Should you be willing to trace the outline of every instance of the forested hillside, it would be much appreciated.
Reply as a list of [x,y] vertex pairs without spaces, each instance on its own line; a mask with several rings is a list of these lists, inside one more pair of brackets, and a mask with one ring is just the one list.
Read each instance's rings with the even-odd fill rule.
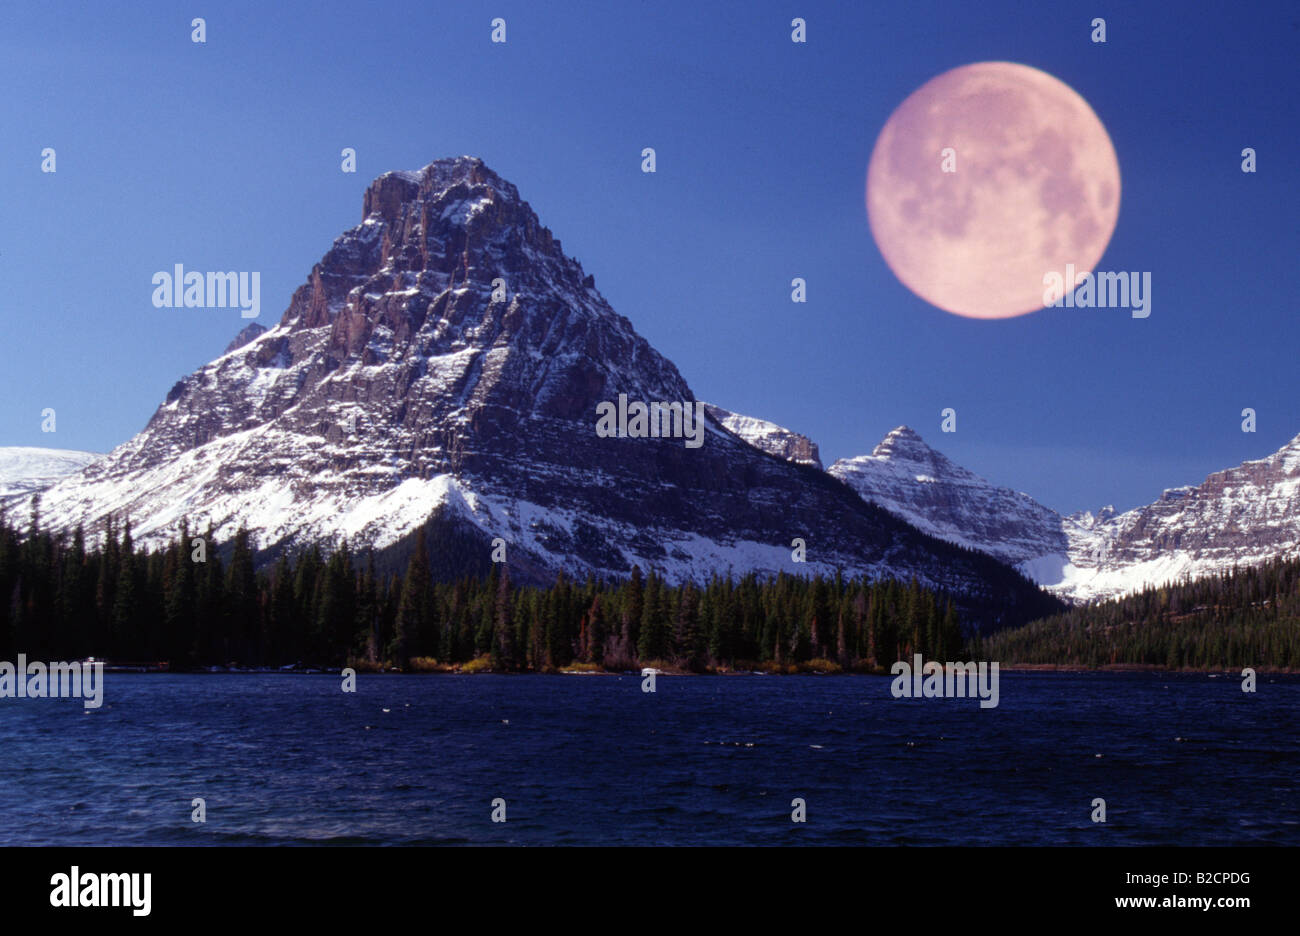
[[1110,664],[1143,664],[1182,668],[1300,668],[1300,557],[1147,590],[1114,601],[1083,607],[983,638],[970,649],[982,658],[1004,663],[1063,664],[1094,666]]
[[573,581],[560,575],[549,588],[515,587],[505,565],[488,563],[488,572],[437,582],[430,558],[464,549],[453,527],[430,522],[403,574],[377,574],[373,558],[353,555],[346,545],[327,557],[313,547],[257,572],[248,535],[242,530],[227,549],[216,549],[211,531],[201,538],[186,529],[165,549],[144,552],[134,545],[129,524],[108,523],[99,545],[89,549],[82,530],[67,539],[41,529],[37,507],[24,532],[0,517],[0,660],[22,652],[34,659],[77,659],[92,655],[112,661],[166,661],[174,669],[235,662],[247,666],[279,666],[294,663],[421,666],[470,662],[496,669],[546,671],[578,662],[620,669],[653,662],[695,671],[741,666],[789,667],[814,660],[817,668],[871,669],[917,653],[949,660],[961,650],[961,624],[955,605],[946,596],[910,583],[780,575],[764,582],[756,577],[672,586],[637,569],[623,582]]

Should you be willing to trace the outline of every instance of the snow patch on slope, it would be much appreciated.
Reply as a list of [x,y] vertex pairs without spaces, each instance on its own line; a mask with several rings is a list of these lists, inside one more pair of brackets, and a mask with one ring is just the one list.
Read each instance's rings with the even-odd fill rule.
[[823,467],[820,460],[818,446],[807,437],[769,421],[734,413],[717,406],[705,403],[706,412],[728,430],[752,446],[760,450],[796,463],[810,465],[819,469]]
[[73,450],[15,446],[11,447],[0,447],[0,502],[15,501],[47,489],[62,479],[78,472],[104,456],[100,454]]

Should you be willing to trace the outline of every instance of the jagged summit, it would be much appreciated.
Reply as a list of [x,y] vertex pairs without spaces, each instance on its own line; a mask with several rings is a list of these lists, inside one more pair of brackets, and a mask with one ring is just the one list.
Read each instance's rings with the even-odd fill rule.
[[[284,473],[319,476],[312,488],[336,490],[335,510],[345,512],[348,497],[372,495],[409,480],[426,480],[460,470],[471,460],[523,459],[540,435],[558,432],[556,421],[592,420],[596,404],[624,393],[637,400],[694,400],[678,371],[616,314],[515,190],[474,158],[431,162],[414,181],[397,174],[384,174],[366,191],[363,221],[340,236],[295,292],[278,324],[176,384],[143,432],[97,466],[104,473],[151,471],[174,458],[205,460],[203,449],[224,438],[242,454],[225,458],[215,476],[192,465],[200,487],[220,488],[246,459],[241,485],[257,483],[270,498]],[[187,506],[161,510],[168,484],[156,493],[146,486],[128,497],[140,534],[176,523]],[[269,538],[287,537],[300,521],[287,514],[264,530]],[[93,513],[97,499],[77,503]],[[293,450],[291,465],[276,453]]]
[[417,170],[390,170],[380,174],[372,183],[371,189],[382,180],[391,177],[397,177],[421,185],[428,185],[431,190],[445,189],[461,182],[473,184],[485,183],[508,192],[512,198],[518,199],[518,192],[514,185],[501,177],[486,165],[480,157],[469,155],[436,159]]
[[[480,212],[490,206],[520,205],[522,201],[515,186],[499,176],[476,157],[463,156],[452,159],[437,160],[417,171],[390,171],[379,176],[368,186],[363,198],[363,222],[367,220],[394,223],[400,219],[403,205],[442,202],[450,195],[454,203],[467,202],[466,210],[436,220],[451,220],[454,226],[464,227]],[[535,222],[537,218],[527,206],[522,205]]]
[[[281,323],[314,327],[329,321],[359,286],[369,295],[399,295],[417,291],[425,294],[448,289],[471,289],[490,296],[498,278],[511,298],[532,290],[557,296],[594,290],[594,279],[586,275],[579,263],[563,253],[562,246],[514,187],[474,157],[463,157],[435,161],[415,172],[387,172],[371,182],[363,197],[362,223],[338,238],[291,303]],[[587,303],[580,303],[574,311],[583,312]],[[385,322],[390,327],[403,328],[401,323]]]

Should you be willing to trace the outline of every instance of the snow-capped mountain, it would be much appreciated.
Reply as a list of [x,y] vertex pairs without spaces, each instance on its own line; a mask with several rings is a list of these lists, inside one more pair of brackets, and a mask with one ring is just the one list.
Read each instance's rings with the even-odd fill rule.
[[713,419],[751,445],[761,450],[793,462],[812,466],[819,469],[823,469],[817,444],[807,437],[765,420],[733,413],[715,405],[705,403],[705,410]]
[[[618,401],[683,403],[693,413],[695,398],[683,377],[614,310],[515,189],[474,157],[434,161],[420,172],[386,172],[365,193],[361,223],[340,236],[295,294],[278,324],[263,332],[248,328],[227,353],[176,383],[142,432],[76,477],[47,491],[43,509],[48,524],[96,529],[105,516],[129,517],[138,543],[155,544],[173,535],[183,519],[193,532],[211,526],[223,541],[245,524],[258,548],[270,551],[315,542],[384,548],[402,542],[439,507],[476,532],[486,556],[492,538],[506,540],[511,575],[545,580],[561,569],[574,575],[624,576],[636,564],[675,580],[750,572],[833,572],[910,577],[982,597],[1041,604],[1039,591],[995,560],[933,540],[864,501],[824,472],[763,454],[705,412],[701,446],[680,438],[602,437],[596,431],[598,406]],[[791,562],[794,539],[805,542],[807,564]]]
[[1066,543],[1060,516],[1027,495],[993,485],[928,446],[919,435],[905,425],[891,431],[870,454],[836,461],[828,470],[864,497],[933,536],[988,553],[1015,566],[1051,553],[1065,553]]
[[60,480],[81,470],[103,456],[96,453],[38,447],[0,447],[0,502],[10,506],[30,498],[32,494],[46,490]]
[[1051,588],[1063,596],[1088,599],[1111,597],[1149,585],[1227,571],[1234,566],[1252,566],[1276,557],[1300,555],[1300,439],[1298,435],[1273,455],[1213,473],[1199,484],[1166,490],[1155,502],[1117,515],[1109,508],[1096,514],[1082,513],[1066,518],[1064,527],[1069,540],[1068,561],[1057,572],[1049,558],[1044,565],[1043,578],[1059,577]]
[[1063,598],[1079,601],[1106,599],[1151,585],[1222,571],[1300,552],[1300,436],[1272,456],[1210,475],[1201,485],[1166,490],[1156,502],[1117,515],[1113,508],[1064,517],[1023,494],[993,485],[930,448],[906,426],[891,431],[871,455],[839,460],[828,471],[850,485],[859,495],[932,535],[998,556]]

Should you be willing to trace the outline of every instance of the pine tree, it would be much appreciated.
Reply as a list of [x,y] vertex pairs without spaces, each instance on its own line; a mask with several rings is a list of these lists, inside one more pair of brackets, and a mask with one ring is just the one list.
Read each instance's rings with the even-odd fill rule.
[[416,544],[403,581],[401,597],[397,613],[397,633],[392,655],[400,667],[407,668],[412,656],[420,655],[422,639],[427,630],[426,616],[429,604],[430,573],[424,535],[422,531],[416,538]]
[[137,582],[136,559],[129,520],[125,523],[121,551],[121,560],[114,595],[111,636],[118,653],[132,659],[139,659],[141,652],[136,635],[137,595]]
[[674,653],[680,664],[693,671],[703,670],[704,664],[697,614],[697,592],[688,580],[679,590],[673,637]]
[[652,570],[646,582],[639,633],[638,658],[643,665],[651,661],[659,660],[666,656],[666,641],[667,623],[662,580]]
[[298,604],[295,598],[293,572],[286,554],[281,553],[271,578],[271,597],[264,643],[266,661],[273,665],[279,666],[297,663],[302,659],[303,649],[298,640],[299,627],[297,626]]
[[353,631],[363,643],[363,651],[365,659],[372,664],[378,662],[381,649],[379,641],[379,598],[376,584],[373,550],[367,554],[367,565],[358,582],[356,609]]
[[494,667],[512,670],[518,667],[513,616],[513,597],[510,582],[508,566],[502,564],[501,570],[494,594],[489,594],[484,604],[485,610],[490,616],[486,626],[485,640]]
[[95,600],[96,610],[96,626],[92,635],[92,654],[101,658],[108,656],[108,648],[116,645],[112,629],[117,579],[119,573],[117,560],[118,547],[112,514],[107,514],[104,521],[104,542],[97,571]]
[[230,565],[226,575],[225,587],[227,616],[224,630],[229,637],[229,652],[245,665],[260,662],[257,645],[257,638],[260,631],[258,592],[248,530],[242,527],[236,533]]
[[187,669],[196,662],[196,635],[194,609],[196,589],[194,565],[192,558],[192,546],[187,523],[183,519],[177,543],[169,552],[172,559],[171,575],[165,603],[167,646],[166,657],[170,660],[173,669]]
[[596,594],[592,599],[588,616],[587,662],[601,664],[604,658],[605,643],[607,636],[607,624],[605,616],[603,600],[600,594]]
[[946,605],[941,627],[942,659],[949,661],[956,661],[960,655],[962,648],[962,640],[960,624],[956,609],[950,598]]

